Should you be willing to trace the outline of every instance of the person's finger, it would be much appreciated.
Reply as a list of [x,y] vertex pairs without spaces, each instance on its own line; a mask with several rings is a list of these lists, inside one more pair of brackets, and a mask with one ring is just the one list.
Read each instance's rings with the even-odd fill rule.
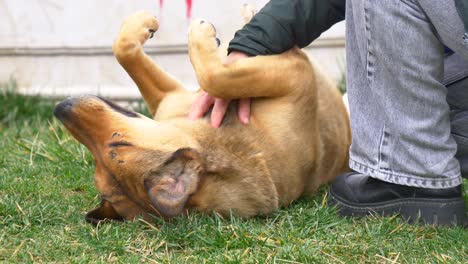
[[211,126],[217,128],[221,125],[223,119],[228,107],[230,100],[224,99],[215,99],[213,109],[211,115]]
[[215,98],[211,96],[207,93],[205,91],[201,91],[192,105],[189,111],[188,118],[191,120],[195,120],[201,118],[209,109],[213,104],[215,100]]
[[238,117],[242,124],[249,124],[250,116],[251,99],[249,98],[244,98],[239,100],[238,111]]

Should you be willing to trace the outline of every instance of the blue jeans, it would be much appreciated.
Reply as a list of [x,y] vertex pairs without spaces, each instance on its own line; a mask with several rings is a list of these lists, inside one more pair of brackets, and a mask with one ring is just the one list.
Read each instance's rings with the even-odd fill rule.
[[[348,0],[346,7],[346,41],[348,98],[349,97],[352,134],[352,144],[350,150],[350,167],[354,170],[388,182],[404,185],[428,188],[450,188],[461,184],[461,167],[468,175],[468,80],[461,78],[449,83],[444,75],[444,61],[449,64],[454,57],[446,58],[444,52],[444,45],[455,51],[457,58],[463,57],[468,62],[468,46],[463,44],[464,26],[457,13],[453,0]],[[466,63],[458,58],[455,63]]]

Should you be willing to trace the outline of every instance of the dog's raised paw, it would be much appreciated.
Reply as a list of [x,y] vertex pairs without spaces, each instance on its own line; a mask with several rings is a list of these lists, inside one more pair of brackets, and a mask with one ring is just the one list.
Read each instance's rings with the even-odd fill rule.
[[139,11],[126,18],[122,26],[119,36],[119,38],[124,39],[131,40],[136,38],[140,44],[144,44],[146,40],[153,37],[155,32],[159,29],[159,24],[155,16],[153,16],[150,12],[146,11]]
[[216,37],[216,28],[210,23],[205,20],[199,19],[193,21],[190,26],[189,35],[189,46],[197,48],[204,47],[209,47],[215,49],[220,46],[220,41]]
[[198,20],[194,20],[191,24],[190,29],[191,34],[192,34],[196,33],[202,37],[215,37],[216,35],[216,29],[214,25],[205,20],[199,19]]

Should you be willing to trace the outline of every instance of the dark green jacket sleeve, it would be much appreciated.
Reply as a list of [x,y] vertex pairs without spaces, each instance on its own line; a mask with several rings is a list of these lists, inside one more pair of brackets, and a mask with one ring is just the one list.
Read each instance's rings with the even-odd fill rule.
[[296,45],[302,48],[309,44],[334,24],[344,19],[345,9],[345,0],[271,0],[268,4],[255,15],[250,22],[241,29],[237,31],[233,39],[229,45],[228,52],[235,50],[241,51],[251,55],[262,55],[277,54],[285,51]]

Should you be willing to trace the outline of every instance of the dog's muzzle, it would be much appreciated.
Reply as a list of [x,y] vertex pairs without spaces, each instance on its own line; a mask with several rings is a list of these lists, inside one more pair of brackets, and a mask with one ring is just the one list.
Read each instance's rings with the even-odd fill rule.
[[76,100],[75,98],[69,98],[61,102],[55,107],[54,112],[55,117],[62,121],[68,118],[71,112],[71,110]]

